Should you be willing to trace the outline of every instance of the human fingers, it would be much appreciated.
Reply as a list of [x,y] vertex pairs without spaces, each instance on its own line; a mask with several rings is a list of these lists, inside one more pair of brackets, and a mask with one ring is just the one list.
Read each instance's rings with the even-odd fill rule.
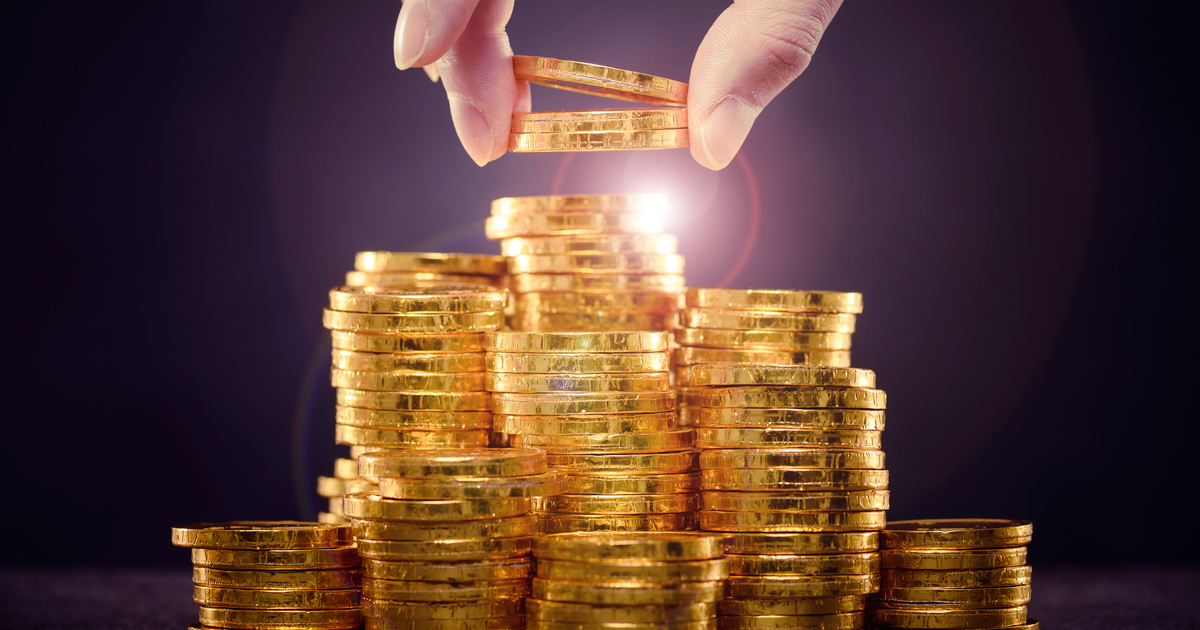
[[447,51],[461,36],[480,0],[406,0],[398,16],[394,37],[394,56],[397,67],[402,70],[417,66],[427,66],[433,63]]

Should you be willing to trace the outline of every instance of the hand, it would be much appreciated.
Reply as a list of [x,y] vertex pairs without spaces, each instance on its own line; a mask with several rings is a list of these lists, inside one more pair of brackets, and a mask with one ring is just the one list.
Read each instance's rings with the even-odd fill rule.
[[[761,110],[806,68],[821,38],[842,0],[739,0],[721,14],[703,40],[693,62],[688,99],[691,154],[699,163],[715,171],[731,163]],[[503,155],[507,145],[513,111],[530,111],[529,83],[515,80],[511,62],[512,52],[504,29],[512,13],[513,0],[407,0],[398,17],[394,45],[396,64],[401,70],[421,65],[435,82],[440,77],[446,87],[456,131],[468,154],[480,166]]]

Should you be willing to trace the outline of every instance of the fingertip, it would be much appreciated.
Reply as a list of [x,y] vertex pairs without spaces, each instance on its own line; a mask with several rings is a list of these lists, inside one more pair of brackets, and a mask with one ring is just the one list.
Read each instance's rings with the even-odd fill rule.
[[419,60],[425,50],[428,37],[429,17],[427,8],[422,0],[411,0],[404,3],[398,17],[394,38],[394,59],[397,67],[402,70],[410,68]]
[[735,97],[729,96],[719,102],[703,121],[698,121],[698,126],[689,125],[690,150],[694,158],[702,165],[712,170],[720,170],[728,166],[742,146],[760,110],[743,103]]

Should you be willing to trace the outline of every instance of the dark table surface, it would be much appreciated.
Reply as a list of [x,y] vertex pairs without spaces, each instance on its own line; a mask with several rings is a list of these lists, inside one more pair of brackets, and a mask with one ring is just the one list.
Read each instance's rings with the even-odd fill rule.
[[[62,630],[86,629],[121,630],[181,629],[196,621],[197,609],[191,598],[190,571],[182,570],[0,568],[0,628]],[[1071,567],[1037,567],[1031,616],[1049,630],[1200,629],[1200,567],[1126,566]]]

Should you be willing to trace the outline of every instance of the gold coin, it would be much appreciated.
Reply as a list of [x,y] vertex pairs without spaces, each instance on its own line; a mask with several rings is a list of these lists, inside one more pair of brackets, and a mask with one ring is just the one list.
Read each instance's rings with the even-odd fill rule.
[[230,608],[277,609],[338,609],[353,608],[360,605],[360,594],[357,588],[315,590],[311,589],[245,588],[224,588],[196,585],[193,589],[193,600],[202,606]]
[[598,392],[512,393],[492,393],[492,410],[495,414],[518,415],[602,415],[636,413],[660,413],[676,410],[676,399],[674,392]]
[[426,287],[476,285],[481,288],[501,287],[503,280],[501,275],[461,274],[453,274],[426,272],[375,272],[351,271],[346,274],[344,284],[350,287],[397,288]]
[[850,367],[850,351],[823,351],[801,352],[693,347],[681,347],[675,349],[674,359],[678,365],[691,365],[711,363],[725,363],[745,365],[781,366],[802,365],[812,365],[838,367]]
[[528,555],[531,549],[531,539],[525,536],[504,538],[489,538],[409,541],[405,540],[381,540],[357,539],[359,554],[365,559],[373,559],[389,561],[461,561],[516,557]]
[[392,287],[388,288],[343,286],[329,291],[330,304],[329,309],[333,311],[384,314],[417,314],[491,312],[503,310],[508,302],[507,292],[502,290],[489,290],[473,284],[418,287]]
[[749,349],[794,352],[829,351],[848,351],[851,347],[852,334],[835,332],[797,332],[777,330],[740,330],[705,328],[676,328],[674,336],[676,342],[684,346],[705,347],[723,349]]
[[362,570],[363,577],[372,579],[435,582],[474,582],[498,580],[514,580],[532,576],[534,566],[531,558],[527,558],[466,562],[442,563],[416,562],[391,562],[368,559],[363,561]]
[[967,609],[926,605],[905,607],[873,607],[867,611],[867,619],[872,627],[940,629],[965,629],[1006,628],[1025,623],[1027,616],[1026,606],[986,609]]
[[589,562],[696,561],[722,557],[724,534],[693,532],[670,532],[644,533],[571,533],[543,536],[535,540],[535,554],[539,559],[552,559]]
[[355,332],[380,333],[457,333],[484,332],[499,329],[504,323],[503,313],[499,311],[468,313],[375,314],[371,313],[354,313],[324,309],[323,324],[328,329]]
[[636,193],[632,194],[568,195],[552,195],[497,198],[490,203],[490,211],[493,216],[505,216],[514,214],[572,212],[664,212],[669,204],[667,196],[660,193]]
[[545,332],[560,331],[566,332],[583,330],[594,331],[628,331],[632,330],[651,331],[666,331],[670,329],[671,316],[667,314],[633,313],[543,313],[518,311],[514,316],[510,325],[520,330]]
[[705,491],[702,497],[702,509],[718,511],[773,512],[852,511],[886,510],[889,506],[889,492],[883,491],[828,492],[721,492]]
[[[653,234],[665,231],[665,216],[660,213],[636,212],[593,213],[583,212],[563,212],[557,213],[519,214],[488,217],[485,224],[485,235],[493,240],[525,236],[588,235],[613,234]],[[584,138],[594,134],[581,134]],[[557,137],[568,138],[572,136],[565,135]]]
[[1029,544],[1032,538],[1032,522],[996,519],[933,519],[927,520],[893,521],[882,534],[882,545],[889,548],[924,549],[958,549],[1011,547]]
[[425,391],[389,392],[339,388],[336,391],[338,405],[359,408],[410,411],[489,411],[491,406],[490,395],[486,392],[429,392]]
[[362,609],[365,617],[379,619],[387,619],[394,623],[409,622],[416,624],[430,624],[444,622],[457,622],[486,621],[496,618],[506,618],[520,616],[524,611],[523,600],[498,599],[469,602],[402,602],[386,600],[378,600],[364,597]]
[[718,559],[691,561],[616,563],[589,562],[543,559],[538,561],[537,568],[538,577],[549,579],[604,582],[621,581],[647,581],[660,582],[683,581],[712,581],[725,579],[729,574],[729,564],[724,558]]
[[359,563],[357,550],[352,546],[324,549],[213,549],[193,548],[191,552],[193,567],[235,570],[282,571],[287,570],[311,570],[356,569]]
[[345,524],[349,522],[348,520],[341,516],[327,512],[318,512],[317,522],[324,524]]
[[[502,240],[500,244],[502,255],[508,257],[523,255],[560,255],[585,253],[634,254],[675,254],[678,250],[678,240],[673,234],[648,234],[643,235],[568,236],[558,237],[521,237]],[[660,204],[659,208],[666,207],[667,201],[663,198],[655,202]],[[524,210],[518,213],[526,213],[534,210]]]
[[[525,616],[509,616],[484,619],[454,620],[405,619],[397,620],[387,617],[365,617],[364,622],[364,630],[526,630]],[[394,602],[398,603],[422,603],[420,602]]]
[[228,570],[197,566],[193,570],[193,583],[200,586],[245,589],[297,589],[301,590],[322,589],[347,589],[356,588],[360,583],[360,575],[358,569],[310,570]]
[[986,608],[1009,607],[1028,604],[1031,599],[1031,585],[1011,586],[976,588],[883,588],[878,595],[881,600],[971,608]]
[[680,513],[638,514],[579,514],[539,513],[539,526],[543,534],[549,534],[579,532],[588,533],[621,532],[670,532],[696,529],[698,522],[694,512]]
[[387,580],[363,578],[362,595],[376,600],[441,602],[454,601],[469,601],[493,599],[516,599],[528,595],[530,588],[528,579],[482,581],[478,582],[432,582]]
[[887,488],[888,470],[792,468],[750,469],[721,469],[702,469],[702,489],[707,490],[721,490],[743,492],[768,492],[786,490],[802,491],[839,490],[883,490]]
[[737,575],[792,575],[861,574],[880,573],[880,561],[878,551],[854,554],[784,555],[729,555],[730,573]]
[[883,588],[975,588],[1009,586],[1023,586],[1031,584],[1032,574],[1032,567],[1028,565],[1020,565],[989,569],[967,570],[953,570],[891,569],[883,573]]
[[588,276],[567,274],[516,274],[508,277],[512,283],[511,289],[519,294],[542,292],[570,292],[590,294],[603,294],[617,292],[681,292],[685,286],[685,278],[681,275],[647,274],[609,274]]
[[455,477],[432,479],[410,479],[380,478],[379,492],[384,498],[405,499],[476,499],[485,500],[507,498],[524,498],[560,494],[566,486],[566,474],[557,472],[547,472],[541,474],[517,477]]
[[345,480],[322,476],[318,476],[317,483],[317,492],[318,496],[329,498],[332,497],[339,497],[346,494],[345,484]]
[[715,617],[706,620],[681,622],[668,624],[642,623],[633,624],[627,623],[602,623],[598,622],[582,624],[577,622],[559,622],[540,620],[531,620],[527,622],[527,630],[594,630],[719,630],[719,622]]
[[882,390],[866,388],[790,387],[755,386],[743,387],[711,387],[707,389],[704,400],[705,406],[714,407],[817,408],[831,407],[836,408],[873,409],[881,410],[886,408],[886,394]]
[[659,412],[661,413],[600,415],[588,416],[529,416],[497,415],[493,417],[493,429],[498,432],[514,434],[568,435],[630,433],[640,433],[669,430],[674,425],[676,413],[671,412]]
[[492,416],[489,411],[395,411],[337,406],[335,412],[335,420],[337,424],[363,428],[386,429],[464,430],[473,429],[487,429],[492,427]]
[[363,622],[361,610],[356,606],[352,608],[319,610],[274,610],[221,608],[201,606],[199,610],[199,620],[204,628],[227,628],[239,630],[338,630],[360,628]]
[[721,616],[720,621],[720,630],[856,630],[864,627],[865,613],[860,611],[820,615],[786,616],[755,615],[751,616]]
[[688,290],[686,297],[687,307],[729,309],[734,310],[812,312],[861,314],[863,305],[861,293],[845,293],[821,291],[751,290],[694,288]]
[[333,367],[337,369],[376,372],[408,371],[423,372],[483,372],[486,368],[484,353],[476,352],[452,353],[388,353],[362,352],[334,349],[332,355]]
[[863,595],[875,592],[879,589],[879,574],[874,574],[860,575],[800,575],[784,576],[778,575],[760,576],[731,575],[726,581],[726,594],[732,598],[782,598],[831,597],[851,595]]
[[720,599],[724,589],[721,581],[703,582],[645,582],[641,581],[611,582],[597,582],[550,580],[535,577],[532,582],[532,597],[543,600],[610,605],[673,605],[703,602],[714,602]]
[[614,494],[663,494],[697,492],[700,488],[699,473],[681,473],[683,474],[617,475],[600,476],[568,475],[564,491],[565,493],[574,494],[607,495]]
[[537,531],[536,517],[532,515],[523,515],[515,517],[494,519],[484,519],[455,522],[404,522],[355,520],[352,525],[354,536],[359,539],[368,539],[380,541],[451,541],[477,539],[502,539],[533,536]]
[[489,448],[485,449],[449,449],[414,452],[383,452],[364,455],[359,460],[359,474],[367,479],[390,478],[496,477],[512,477],[539,474],[547,471],[545,455],[536,451],[511,448]]
[[824,615],[865,610],[866,604],[866,595],[849,595],[847,596],[809,598],[767,599],[724,599],[718,602],[718,612],[723,615],[739,615],[743,616],[760,615],[770,616],[781,615],[793,616],[802,615]]
[[881,410],[837,409],[816,409],[746,408],[726,407],[724,408],[700,408],[697,413],[698,426],[714,428],[722,427],[735,428],[741,427],[778,428],[790,427],[818,429],[845,429],[883,431],[885,422],[885,412]]
[[541,512],[579,514],[613,514],[622,515],[690,512],[698,509],[698,494],[691,494],[603,495],[560,495],[540,497],[535,501],[536,509]]
[[515,353],[487,352],[486,357],[486,369],[492,372],[550,374],[566,373],[587,374],[668,372],[670,368],[670,355],[666,352],[644,352],[598,353],[594,352],[556,353]]
[[696,447],[704,449],[714,449],[762,446],[785,447],[817,447],[867,449],[877,450],[881,448],[881,431],[827,430],[788,427],[770,428],[713,428],[701,427],[696,429]]
[[350,494],[343,497],[343,510],[348,518],[362,519],[413,521],[453,521],[516,516],[530,511],[530,500],[526,498],[512,498],[489,500],[458,499],[454,500],[403,500],[387,499],[371,493]]
[[356,459],[342,458],[335,459],[334,476],[339,479],[345,480],[358,478],[358,471]]
[[526,615],[529,620],[572,623],[645,624],[674,624],[692,621],[703,621],[715,617],[717,608],[711,603],[705,602],[667,606],[602,606],[550,601],[531,598],[526,601]]
[[470,391],[481,391],[486,389],[486,378],[483,372],[444,373],[403,371],[381,372],[346,370],[335,368],[331,369],[331,385],[335,387],[380,391],[396,391],[413,390],[463,392]]
[[387,451],[386,448],[371,446],[364,446],[350,445],[349,450],[349,454],[351,458],[357,458],[364,454]]
[[655,108],[645,109],[582,111],[524,112],[515,112],[512,117],[511,133],[574,133],[687,128],[687,110],[683,108]]
[[602,293],[546,292],[517,293],[514,305],[516,311],[528,314],[583,314],[602,315],[606,313],[643,314],[668,314],[676,308],[679,294],[671,292],[624,292]]
[[493,332],[486,336],[486,347],[489,352],[544,352],[548,353],[581,352],[604,353],[625,353],[660,352],[668,349],[669,338],[666,332],[509,332]]
[[529,393],[552,392],[662,392],[670,390],[669,372],[653,372],[641,374],[523,374],[488,372],[486,379],[486,389],[495,392],[522,392]]
[[339,424],[335,426],[335,443],[386,448],[456,448],[487,447],[489,440],[489,433],[486,429],[455,431],[446,430],[392,429],[361,428]]
[[512,274],[569,273],[582,274],[617,273],[621,274],[640,273],[665,274],[684,274],[684,257],[677,254],[569,254],[567,255],[520,255],[509,259],[509,269]]
[[548,465],[572,474],[614,475],[641,474],[660,474],[688,472],[695,469],[697,454],[693,451],[669,453],[629,454],[548,454],[546,460]]
[[795,313],[776,311],[746,311],[719,309],[688,308],[680,311],[679,322],[681,327],[744,330],[776,330],[806,332],[828,332],[851,333],[855,331],[856,315],[844,313]]
[[502,256],[476,254],[446,253],[427,253],[372,251],[366,251],[355,254],[354,270],[366,272],[428,272],[450,274],[473,274],[495,276],[504,275],[507,269],[506,262]]
[[582,434],[548,434],[544,435],[530,434],[513,434],[509,442],[515,447],[540,449],[550,453],[628,453],[665,452],[678,451],[692,448],[694,442],[692,429],[683,428],[649,433]]
[[865,532],[791,533],[736,533],[729,535],[726,541],[726,552],[730,554],[763,555],[845,554],[878,551],[879,547],[878,532]]
[[479,352],[483,351],[484,333],[394,335],[393,334],[361,333],[342,331],[330,331],[334,349],[361,352],[390,353],[448,353]]
[[884,469],[884,455],[883,451],[863,450],[850,450],[763,448],[765,449],[732,449],[706,450],[700,454],[700,466],[707,469],[726,468],[749,469],[778,468],[834,468],[857,469]]
[[1022,546],[1009,548],[974,550],[938,549],[929,550],[885,549],[882,553],[882,564],[883,568],[946,570],[988,569],[1021,565],[1026,563],[1027,548]]
[[224,523],[206,523],[183,525],[172,528],[172,544],[181,547],[216,549],[306,549],[343,547],[352,544],[350,527],[344,526],[292,521],[235,521]]
[[707,530],[720,531],[804,532],[845,531],[865,531],[882,529],[886,522],[886,513],[881,511],[837,512],[730,512],[701,510],[699,514],[701,527]]
[[517,79],[565,90],[597,94],[608,98],[664,105],[682,105],[687,103],[688,84],[651,75],[582,62],[562,60],[546,57],[513,55],[514,72]]
[[342,497],[333,497],[329,498],[328,506],[328,510],[331,515],[338,517],[344,520],[345,519],[345,515],[342,509]]
[[875,372],[863,369],[820,366],[742,366],[722,364],[718,365],[692,365],[688,371],[689,386],[764,386],[873,388],[875,384]]

